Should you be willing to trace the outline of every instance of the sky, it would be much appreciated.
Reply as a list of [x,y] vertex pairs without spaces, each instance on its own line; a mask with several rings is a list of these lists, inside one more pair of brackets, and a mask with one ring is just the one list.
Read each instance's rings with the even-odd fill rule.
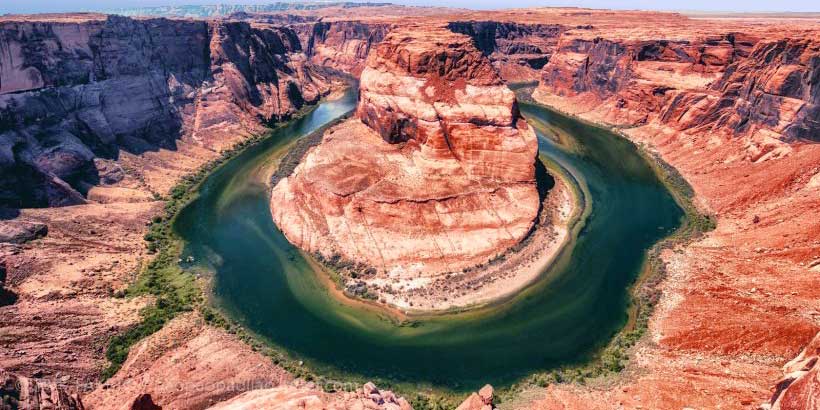
[[[394,3],[410,5],[430,5],[485,9],[545,6],[574,6],[594,8],[666,10],[756,12],[763,11],[820,12],[820,0],[725,0],[721,1],[709,0],[689,0],[684,2],[666,1],[634,0],[520,0],[513,2],[506,0],[379,0]],[[102,10],[123,7],[198,4],[261,4],[275,2],[276,0],[264,1],[252,0],[45,0],[0,0],[0,14],[11,13],[30,13]]]

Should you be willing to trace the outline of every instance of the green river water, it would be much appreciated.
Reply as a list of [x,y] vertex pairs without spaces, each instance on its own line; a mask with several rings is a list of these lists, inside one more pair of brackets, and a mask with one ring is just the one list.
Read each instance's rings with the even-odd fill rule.
[[639,274],[647,249],[680,226],[684,214],[633,144],[605,130],[582,123],[539,106],[521,103],[521,110],[539,134],[540,154],[559,164],[580,183],[589,215],[566,251],[536,282],[515,297],[498,305],[463,313],[430,317],[399,325],[377,309],[363,309],[332,298],[299,251],[291,246],[271,221],[268,173],[293,142],[351,111],[357,102],[355,92],[348,92],[342,99],[321,103],[316,109],[280,128],[212,173],[200,187],[199,196],[180,213],[173,227],[186,242],[185,253],[213,272],[214,302],[253,333],[284,349],[320,374],[353,374],[366,378],[468,391],[488,382],[501,386],[533,372],[589,360],[626,322],[630,301],[629,288]]

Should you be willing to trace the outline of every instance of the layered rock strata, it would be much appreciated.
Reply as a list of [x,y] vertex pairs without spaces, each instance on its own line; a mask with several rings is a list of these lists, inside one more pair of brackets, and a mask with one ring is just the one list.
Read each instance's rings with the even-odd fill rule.
[[[704,237],[663,255],[668,275],[658,307],[649,326],[650,338],[637,347],[632,362],[645,373],[613,389],[595,390],[558,385],[550,386],[543,397],[528,406],[537,409],[606,409],[615,403],[625,408],[812,408],[817,402],[816,371],[811,358],[819,329],[817,315],[818,285],[818,221],[808,215],[817,213],[820,179],[817,118],[818,26],[787,21],[758,25],[737,21],[719,26],[707,21],[670,24],[665,36],[651,31],[636,32],[624,22],[622,28],[588,34],[577,31],[567,32],[545,68],[535,97],[544,103],[594,122],[619,126],[627,137],[655,152],[674,166],[693,187],[697,206],[717,216],[717,228]],[[784,377],[780,368],[802,350],[806,352],[786,365]]]
[[[263,124],[286,118],[308,103],[316,102],[329,89],[326,76],[307,62],[295,31],[282,27],[255,28],[246,22],[200,21],[179,21],[159,19],[137,20],[113,16],[85,15],[53,21],[35,21],[11,18],[0,22],[0,175],[0,206],[15,207],[58,206],[85,202],[84,196],[96,185],[135,188],[161,194],[168,185],[153,184],[135,168],[149,168],[144,159],[129,157],[159,151],[220,150],[253,132],[260,132]],[[188,137],[197,148],[179,147],[180,139]],[[191,153],[192,157],[213,157],[217,154]]]
[[557,24],[534,24],[494,21],[456,21],[448,24],[448,28],[455,32],[469,35],[474,41],[476,45],[492,62],[504,79],[511,82],[520,81],[531,81],[538,78],[540,71],[549,60],[551,55],[557,47],[558,40],[567,27]]
[[562,98],[577,111],[585,111],[605,122],[631,126],[658,123],[681,131],[697,133],[707,131],[728,135],[746,135],[761,151],[759,156],[767,154],[777,142],[798,139],[820,139],[820,91],[816,80],[820,67],[817,62],[820,44],[808,38],[762,40],[753,34],[729,33],[722,36],[710,36],[697,41],[645,40],[625,41],[619,40],[572,38],[564,39],[551,60],[544,68],[536,95],[545,101],[560,106]]
[[33,409],[74,410],[85,410],[78,392],[69,392],[67,388],[55,380],[49,380],[24,377],[0,371],[0,410]]
[[[554,49],[539,45],[559,71],[562,60],[586,59],[563,44],[580,40],[593,43],[596,37],[630,50],[639,42],[673,44],[654,61],[633,61],[617,92],[595,97],[595,83],[586,91],[543,84],[542,101],[593,121],[623,126],[630,138],[655,150],[679,170],[695,189],[697,203],[718,216],[718,229],[695,243],[664,255],[668,273],[658,310],[654,312],[647,336],[631,354],[631,376],[612,386],[591,388],[573,384],[558,384],[534,391],[519,407],[534,409],[689,408],[809,408],[817,402],[815,349],[820,295],[817,212],[820,193],[820,149],[795,127],[786,133],[788,117],[772,107],[816,101],[816,69],[785,75],[792,67],[816,67],[816,55],[791,52],[775,57],[782,44],[817,39],[818,27],[805,12],[799,22],[780,15],[710,20],[665,13],[543,8],[539,9],[474,13],[445,18],[408,16],[384,22],[392,24],[439,19],[443,25],[451,21],[497,21],[504,24],[558,24],[564,29]],[[113,298],[111,290],[127,287],[145,255],[142,240],[145,223],[162,210],[160,202],[129,204],[91,204],[69,208],[24,210],[18,219],[48,223],[48,237],[21,245],[0,244],[0,272],[7,267],[6,287],[21,295],[19,303],[0,307],[0,332],[13,336],[0,345],[0,367],[21,374],[70,375],[71,383],[97,381],[108,336],[136,323],[145,301]],[[129,406],[150,389],[157,404],[180,409],[193,402],[201,408],[239,394],[222,387],[244,385],[243,369],[253,369],[252,379],[263,373],[264,383],[276,385],[281,374],[261,355],[255,355],[233,335],[199,324],[185,336],[158,334],[161,347],[183,339],[172,348],[135,349],[135,355],[147,355],[121,377],[132,383],[108,384],[82,399],[95,409]],[[124,189],[149,187],[158,192],[247,134],[256,120],[231,128],[229,121],[213,124],[194,141],[188,133],[176,142],[176,151],[160,149],[135,155],[121,149],[117,161],[96,157],[93,162],[104,181],[124,180],[111,186]],[[689,42],[694,56],[712,51],[732,55],[717,65],[679,61],[678,53]],[[79,28],[104,16],[38,16],[36,26],[75,25]],[[808,98],[767,91],[768,78],[782,75],[787,85],[799,81]],[[706,96],[674,104],[682,115],[659,121],[660,111],[677,95]],[[191,394],[166,377],[171,373],[208,387]],[[755,127],[712,126],[715,116],[730,119],[736,115]],[[733,65],[749,82],[717,83]],[[739,93],[734,102],[727,99],[712,110],[712,102],[722,100],[724,84]],[[761,42],[775,45],[770,51],[756,53],[763,57],[743,62]],[[501,55],[498,45],[488,58],[512,61],[516,53]],[[109,189],[108,201],[128,198]],[[773,129],[772,138],[751,137]],[[703,106],[717,115],[698,116]],[[226,366],[239,360],[247,366]],[[652,110],[640,109],[644,100]],[[305,51],[309,33],[300,46]],[[206,104],[217,105],[216,96]]]
[[361,77],[360,99],[355,118],[327,131],[321,144],[311,150],[291,175],[274,186],[271,202],[274,219],[290,241],[308,252],[321,254],[325,258],[364,264],[392,278],[420,280],[448,272],[455,272],[487,261],[517,243],[529,233],[539,208],[539,195],[536,189],[534,164],[537,147],[535,135],[518,113],[514,95],[502,82],[492,65],[473,45],[470,38],[438,27],[413,27],[392,31],[371,54]]
[[[319,22],[307,25],[302,25],[302,31],[309,30],[309,35],[302,35],[305,52],[313,63],[325,67],[329,67],[348,74],[358,76],[364,68],[365,61],[372,48],[383,40],[392,25],[386,23],[351,21],[336,21],[334,22]],[[300,26],[294,26],[297,30]]]
[[772,410],[792,410],[820,408],[820,351],[820,333],[811,341],[800,354],[783,367],[784,375],[774,386],[774,392],[769,404]]

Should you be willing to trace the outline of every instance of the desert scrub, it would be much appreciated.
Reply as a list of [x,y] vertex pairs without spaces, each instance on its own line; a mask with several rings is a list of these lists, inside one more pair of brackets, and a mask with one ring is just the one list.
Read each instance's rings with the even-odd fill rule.
[[[204,304],[204,288],[198,283],[195,275],[182,269],[179,264],[182,247],[181,241],[173,231],[174,220],[181,209],[195,198],[198,187],[213,171],[248,147],[259,142],[271,134],[267,133],[252,136],[236,144],[231,148],[221,152],[219,156],[205,164],[196,171],[183,177],[170,191],[167,197],[161,198],[166,201],[162,215],[153,217],[144,238],[148,252],[155,256],[139,273],[136,281],[124,292],[118,293],[117,297],[153,296],[154,303],[144,308],[140,313],[141,318],[140,322],[110,339],[105,355],[110,364],[101,372],[101,379],[106,380],[114,375],[120,369],[127,358],[130,348],[137,342],[161,329],[166,323],[181,313],[201,308]],[[302,110],[298,115],[303,115],[316,107],[312,106]]]
[[418,393],[410,400],[413,410],[451,410],[456,408],[457,404],[454,400],[454,398],[441,395]]

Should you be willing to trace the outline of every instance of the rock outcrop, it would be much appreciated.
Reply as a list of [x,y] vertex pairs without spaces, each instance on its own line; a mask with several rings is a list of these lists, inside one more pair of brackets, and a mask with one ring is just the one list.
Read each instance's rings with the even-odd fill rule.
[[327,259],[349,261],[371,267],[391,278],[411,279],[458,271],[487,261],[522,240],[529,233],[539,208],[534,166],[537,147],[534,133],[518,113],[514,94],[505,86],[488,60],[474,47],[470,38],[438,27],[408,27],[391,32],[371,53],[361,77],[360,98],[355,118],[328,130],[321,144],[311,150],[291,175],[274,186],[271,202],[274,220],[293,244]]
[[820,408],[820,359],[820,332],[798,356],[784,366],[784,377],[777,382],[774,387],[774,392],[770,402],[764,405],[772,410],[789,410],[812,409]]
[[[703,89],[721,73],[739,55],[748,54],[749,44],[757,40],[728,35],[721,38],[706,39],[701,42],[658,40],[622,40],[575,38],[564,38],[550,61],[543,69],[539,91],[561,97],[578,97],[589,108],[601,106],[600,110],[612,110],[601,114],[610,121],[618,120],[634,125],[643,124],[659,114],[676,92],[694,89]],[[615,102],[611,104],[600,104],[610,99]]]
[[477,393],[473,393],[463,402],[455,410],[491,410],[495,409],[493,404],[494,392],[491,385],[484,385]]
[[[471,13],[435,17],[412,7],[385,19],[338,14],[342,7],[299,17],[234,15],[245,23],[121,19],[95,15],[0,17],[0,194],[2,205],[54,205],[106,200],[97,188],[151,187],[147,199],[259,127],[260,123],[290,111],[287,78],[303,88],[303,100],[311,102],[311,87],[323,93],[327,86],[317,61],[354,73],[366,66],[359,58],[378,44],[379,37],[338,19],[357,19],[371,27],[437,22],[469,36],[506,79],[541,79],[540,100],[592,121],[624,126],[623,132],[673,164],[694,188],[697,203],[717,215],[718,228],[697,241],[662,255],[668,271],[663,294],[647,330],[649,343],[640,343],[630,363],[639,370],[614,388],[556,384],[538,392],[538,399],[520,406],[533,409],[692,408],[762,408],[799,409],[817,407],[817,303],[820,299],[817,202],[820,192],[820,145],[817,140],[817,24],[808,18],[688,19],[680,14],[576,9],[542,9]],[[101,348],[112,335],[137,323],[144,300],[111,298],[111,290],[126,288],[146,257],[142,240],[146,222],[161,212],[161,202],[147,203],[95,203],[70,208],[23,210],[22,218],[48,223],[49,236],[28,245],[0,244],[0,281],[6,281],[0,304],[0,333],[13,335],[14,343],[0,344],[0,367],[18,374],[70,375],[72,384],[96,381],[104,362]],[[83,400],[95,408],[129,407],[146,394],[165,408],[206,407],[241,394],[232,387],[259,380],[297,401],[270,399],[271,405],[309,404],[312,398],[335,400],[309,388],[289,386],[289,375],[237,339],[217,329],[194,325],[165,329],[146,349],[136,348],[130,367]],[[417,159],[430,150],[414,139],[387,146],[372,128],[354,120],[326,136],[325,141],[348,138],[362,145],[394,148]],[[431,213],[389,215],[410,227],[427,226]],[[374,154],[365,148],[339,156],[354,165]],[[285,54],[267,53],[265,44],[281,33]],[[244,60],[275,62],[278,81],[255,82],[271,73],[267,65]],[[320,14],[328,28],[308,48]],[[206,386],[185,391],[166,379],[172,373],[182,385]],[[419,134],[402,125],[399,140]],[[399,112],[384,124],[403,124]],[[214,65],[211,50],[222,56]],[[350,186],[367,185],[352,178]],[[552,23],[561,34],[552,37]],[[361,406],[375,404],[361,397]],[[535,69],[549,55],[542,70]]]
[[83,404],[78,394],[68,392],[68,390],[53,380],[38,379],[18,376],[13,374],[2,372],[0,376],[0,410],[33,409],[68,410],[84,410]]
[[648,327],[651,342],[640,345],[632,362],[645,373],[615,389],[595,390],[552,384],[528,409],[606,409],[616,404],[624,408],[755,408],[765,400],[765,407],[814,408],[818,391],[812,378],[811,349],[788,367],[784,378],[778,365],[792,359],[817,333],[818,268],[817,240],[820,224],[811,216],[818,208],[820,146],[816,141],[818,55],[818,24],[785,20],[754,25],[748,21],[669,21],[661,24],[638,22],[624,14],[619,25],[590,13],[591,26],[608,25],[588,31],[567,30],[543,71],[540,86],[533,95],[538,100],[590,121],[621,127],[622,134],[671,163],[692,186],[697,207],[717,216],[717,229],[675,251],[662,254],[668,274],[658,306]]
[[110,173],[112,165],[99,159],[116,160],[123,151],[132,154],[177,149],[177,141],[186,135],[207,148],[217,146],[228,135],[260,130],[262,124],[284,119],[329,90],[326,77],[307,62],[295,32],[285,27],[256,28],[245,22],[191,21],[156,19],[136,20],[125,17],[86,15],[81,18],[52,21],[32,21],[23,19],[0,21],[0,175],[0,206],[15,207],[57,206],[81,203],[92,185],[116,185],[124,176]]
[[358,76],[364,68],[365,61],[371,49],[377,44],[382,41],[392,26],[386,23],[351,21],[335,21],[333,22],[320,22],[304,25],[295,25],[295,29],[306,33],[302,35],[305,51],[312,63],[325,67],[329,67],[348,74]]
[[20,244],[41,238],[47,235],[48,231],[47,225],[42,223],[25,221],[13,220],[8,221],[0,220],[0,243]]
[[209,408],[209,410],[250,410],[254,409],[287,410],[296,408],[310,410],[340,410],[359,409],[382,410],[413,410],[408,401],[388,390],[379,390],[373,383],[369,382],[352,392],[342,393],[333,395],[324,393],[314,388],[285,386],[268,389],[250,391]]
[[538,78],[538,74],[547,62],[557,46],[558,40],[567,27],[557,24],[534,24],[492,21],[456,21],[448,24],[448,28],[455,32],[468,35],[474,40],[476,47],[490,59],[501,75],[507,81],[530,81]]
[[820,89],[816,80],[820,72],[820,44],[808,38],[798,39],[761,40],[756,35],[731,32],[722,36],[708,36],[697,41],[673,40],[641,40],[565,38],[543,70],[540,84],[535,96],[560,107],[562,98],[572,100],[563,104],[574,105],[573,111],[586,111],[605,122],[630,126],[655,123],[682,131],[698,133],[706,131],[728,135],[747,135],[760,152],[758,158],[775,149],[779,140],[807,139],[816,141],[820,132]]

